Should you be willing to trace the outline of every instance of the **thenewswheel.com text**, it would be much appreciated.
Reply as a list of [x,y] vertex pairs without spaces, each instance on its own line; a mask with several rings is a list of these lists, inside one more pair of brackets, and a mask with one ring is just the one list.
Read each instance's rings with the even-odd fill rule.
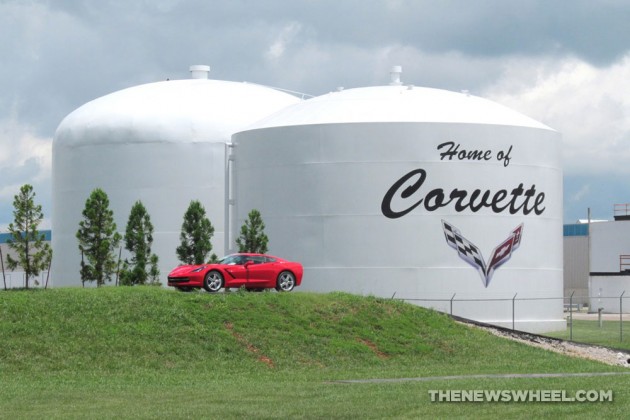
[[433,402],[581,402],[613,402],[613,394],[612,390],[578,390],[573,393],[569,393],[565,390],[429,390],[430,401]]

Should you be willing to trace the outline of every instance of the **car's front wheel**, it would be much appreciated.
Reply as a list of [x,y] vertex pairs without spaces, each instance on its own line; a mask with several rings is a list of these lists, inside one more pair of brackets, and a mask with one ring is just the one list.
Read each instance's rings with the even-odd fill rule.
[[276,290],[280,292],[288,292],[292,291],[295,286],[296,281],[295,277],[292,272],[287,271],[283,271],[278,275],[277,281]]
[[214,293],[218,291],[223,287],[224,281],[223,277],[221,273],[215,270],[214,270],[207,273],[205,277],[203,286],[205,290],[211,293]]

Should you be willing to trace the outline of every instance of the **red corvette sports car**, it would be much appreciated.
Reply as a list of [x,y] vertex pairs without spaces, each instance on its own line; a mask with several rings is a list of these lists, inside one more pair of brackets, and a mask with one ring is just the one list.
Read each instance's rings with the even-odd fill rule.
[[168,285],[183,291],[187,291],[202,287],[209,292],[213,293],[218,291],[222,288],[238,288],[243,286],[250,290],[261,290],[267,288],[274,288],[279,291],[286,292],[301,284],[303,268],[300,263],[287,261],[280,258],[268,255],[248,253],[240,253],[226,256],[217,263],[197,265],[184,265],[176,267],[168,274]]

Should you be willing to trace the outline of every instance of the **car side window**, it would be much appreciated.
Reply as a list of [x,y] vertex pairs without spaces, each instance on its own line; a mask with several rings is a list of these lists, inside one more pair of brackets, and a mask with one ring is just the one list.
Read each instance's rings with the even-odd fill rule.
[[260,264],[265,262],[265,258],[260,256],[251,256],[253,257],[249,257],[249,260],[253,262],[255,264]]

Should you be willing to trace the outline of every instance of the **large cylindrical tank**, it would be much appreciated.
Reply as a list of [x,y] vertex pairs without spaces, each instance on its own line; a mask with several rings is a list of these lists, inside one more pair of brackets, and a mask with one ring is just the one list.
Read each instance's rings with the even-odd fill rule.
[[214,227],[213,251],[221,257],[224,246],[224,208],[226,144],[233,133],[278,110],[300,101],[294,96],[255,84],[208,80],[208,66],[191,66],[192,79],[157,82],[129,88],[96,99],[82,106],[67,116],[58,127],[53,142],[53,171],[52,175],[53,203],[52,221],[54,254],[51,281],[54,286],[81,285],[79,271],[81,258],[76,237],[86,200],[95,188],[101,188],[108,194],[119,232],[123,235],[132,205],[138,200],[142,201],[151,217],[154,228],[153,252],[159,256],[162,284],[169,271],[179,263],[176,254],[184,214],[191,200],[198,200],[204,205],[207,215]]
[[301,290],[342,291],[403,299],[468,318],[531,331],[547,331],[564,328],[562,297],[562,176],[560,164],[560,135],[556,131],[523,115],[491,101],[463,93],[409,86],[396,85],[342,90],[295,104],[232,136],[235,147],[235,226],[243,222],[253,207],[261,211],[273,254],[304,263],[305,272]]

